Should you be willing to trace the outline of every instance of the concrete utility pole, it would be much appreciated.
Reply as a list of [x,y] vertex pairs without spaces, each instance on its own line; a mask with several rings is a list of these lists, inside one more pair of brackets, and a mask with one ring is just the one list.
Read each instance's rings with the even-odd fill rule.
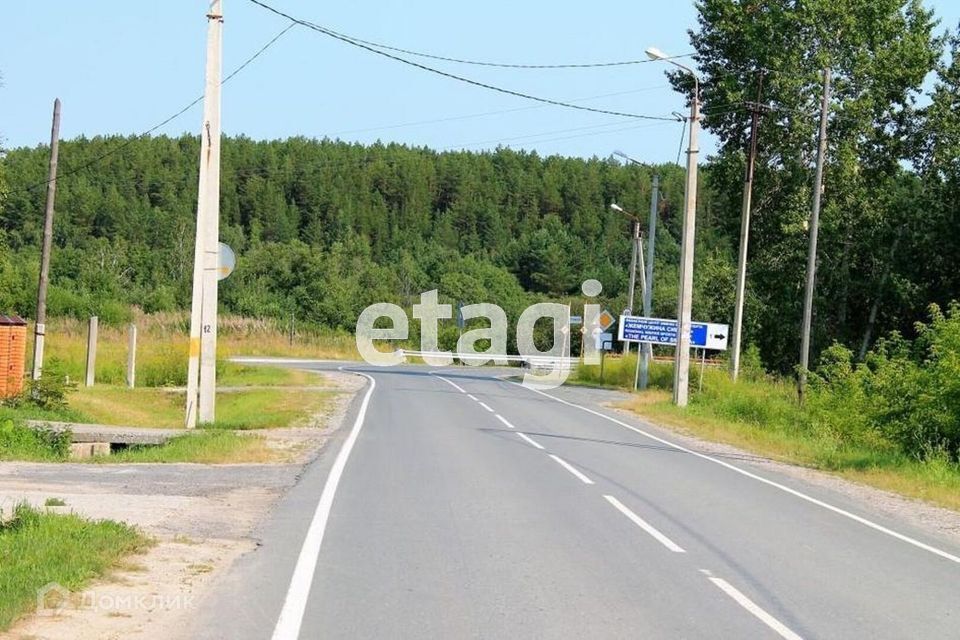
[[827,146],[827,129],[831,84],[831,71],[827,67],[823,72],[823,94],[814,189],[810,226],[810,230],[802,327],[802,339],[798,377],[798,400],[803,403],[809,362],[810,338],[815,283],[819,218],[823,188],[823,175]]
[[675,405],[684,407],[688,404],[693,277],[697,196],[698,148],[699,119],[700,115],[699,80],[693,71],[689,70],[695,80],[695,89],[691,106],[687,170],[687,178],[685,188],[685,206],[682,230],[680,284],[678,296],[678,333],[675,360],[673,399]]
[[682,229],[680,278],[678,297],[678,331],[674,372],[673,401],[676,406],[684,407],[688,404],[693,274],[697,193],[698,143],[700,108],[699,75],[693,69],[676,61],[670,56],[655,47],[646,48],[646,53],[650,59],[664,61],[679,68],[692,77],[694,81],[694,89],[691,102],[690,127],[685,195],[685,205]]
[[[648,226],[648,253],[646,263],[646,274],[643,286],[643,312],[646,317],[652,317],[652,300],[654,276],[653,274],[654,264],[655,240],[659,193],[659,175],[655,174],[653,178],[651,198],[651,205]],[[652,360],[652,347],[650,343],[642,344],[640,356],[639,388],[645,390],[648,386],[650,361]]]
[[35,328],[32,379],[37,380],[41,377],[43,363],[45,332],[46,300],[48,287],[50,256],[52,245],[53,224],[57,174],[61,104],[60,99],[55,99],[53,113],[50,153],[42,246]]
[[751,120],[750,137],[744,183],[736,292],[735,312],[733,330],[731,338],[731,374],[733,381],[737,380],[740,366],[741,344],[749,236],[752,196],[752,189],[757,149],[758,128],[761,109],[760,104],[764,74],[764,70],[760,69],[758,78],[757,99],[756,103],[748,104],[752,114]]
[[194,267],[185,427],[194,428],[198,421],[205,423],[214,422],[215,416],[217,313],[218,293],[219,193],[220,171],[220,98],[223,13],[221,0],[212,0],[207,14],[208,24],[206,75],[198,192],[197,224]]

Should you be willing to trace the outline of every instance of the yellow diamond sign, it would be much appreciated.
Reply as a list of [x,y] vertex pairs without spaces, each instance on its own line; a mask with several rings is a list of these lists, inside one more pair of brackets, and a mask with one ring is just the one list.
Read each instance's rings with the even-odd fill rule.
[[615,323],[616,319],[609,311],[605,310],[599,315],[599,324],[602,330],[606,330]]

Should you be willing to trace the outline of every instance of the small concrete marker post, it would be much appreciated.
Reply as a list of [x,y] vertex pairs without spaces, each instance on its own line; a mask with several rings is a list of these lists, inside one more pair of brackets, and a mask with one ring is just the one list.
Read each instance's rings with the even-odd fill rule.
[[136,350],[137,338],[137,325],[132,323],[129,326],[128,346],[127,373],[126,377],[127,385],[131,389],[135,387]]
[[95,383],[95,367],[98,332],[98,316],[92,316],[89,320],[86,363],[85,380],[85,387],[93,387]]

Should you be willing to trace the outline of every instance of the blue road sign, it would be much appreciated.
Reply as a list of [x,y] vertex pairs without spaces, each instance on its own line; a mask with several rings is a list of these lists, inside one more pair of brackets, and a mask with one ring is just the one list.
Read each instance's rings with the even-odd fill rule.
[[[633,316],[620,316],[618,339],[622,341],[628,341],[667,345],[677,345],[677,321],[670,319],[662,319]],[[692,322],[691,327],[691,346],[716,350],[723,350],[727,349],[728,325],[697,322]]]

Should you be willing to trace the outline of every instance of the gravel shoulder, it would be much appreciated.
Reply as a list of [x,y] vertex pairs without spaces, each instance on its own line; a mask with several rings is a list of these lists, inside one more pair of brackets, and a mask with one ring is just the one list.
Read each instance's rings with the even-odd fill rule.
[[[334,371],[317,372],[318,385],[338,390],[331,404],[296,428],[257,431],[281,456],[282,462],[274,464],[201,465],[197,464],[72,464],[0,463],[0,509],[6,511],[21,501],[58,512],[74,512],[93,519],[111,519],[135,525],[158,542],[146,554],[129,558],[129,563],[104,580],[93,583],[83,594],[74,594],[71,606],[53,616],[43,612],[24,618],[0,638],[23,640],[89,640],[109,638],[141,639],[173,636],[203,596],[234,561],[257,547],[256,530],[278,499],[297,482],[306,465],[314,459],[341,425],[353,396],[365,383],[361,377]],[[43,507],[49,498],[58,498],[66,503],[60,507]]]

